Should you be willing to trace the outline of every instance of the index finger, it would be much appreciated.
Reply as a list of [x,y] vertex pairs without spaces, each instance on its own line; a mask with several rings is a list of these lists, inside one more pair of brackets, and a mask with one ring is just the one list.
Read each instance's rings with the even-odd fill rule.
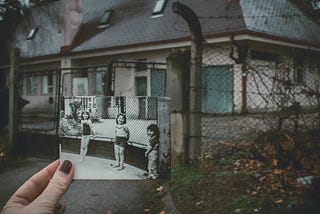
[[53,176],[60,162],[59,160],[56,160],[40,171],[34,175],[21,186],[13,195],[9,200],[8,203],[20,204],[21,205],[26,205],[33,201],[36,197],[40,195],[47,186],[50,180]]

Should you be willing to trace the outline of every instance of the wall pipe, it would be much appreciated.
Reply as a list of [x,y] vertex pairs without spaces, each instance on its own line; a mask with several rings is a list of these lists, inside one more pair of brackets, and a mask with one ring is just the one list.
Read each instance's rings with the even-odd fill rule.
[[187,23],[191,34],[192,43],[191,44],[191,62],[190,69],[189,92],[189,117],[187,122],[188,124],[189,139],[188,156],[190,164],[196,164],[201,154],[201,78],[202,56],[202,31],[200,23],[197,16],[190,8],[185,5],[178,2],[174,2],[172,6],[172,11],[176,13],[182,17]]

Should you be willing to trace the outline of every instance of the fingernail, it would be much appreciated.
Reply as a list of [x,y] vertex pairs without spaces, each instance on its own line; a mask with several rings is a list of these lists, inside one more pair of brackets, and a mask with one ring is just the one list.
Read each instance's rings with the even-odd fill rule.
[[59,169],[61,171],[65,173],[65,174],[69,174],[70,170],[71,170],[72,164],[69,160],[64,160],[62,164]]
[[57,203],[55,208],[59,210],[60,208],[61,210],[61,204],[59,203]]

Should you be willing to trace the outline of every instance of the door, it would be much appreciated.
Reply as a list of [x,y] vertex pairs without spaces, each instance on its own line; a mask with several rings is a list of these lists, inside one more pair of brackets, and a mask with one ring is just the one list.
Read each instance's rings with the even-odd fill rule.
[[210,66],[202,68],[202,89],[203,87],[202,96],[202,105],[201,109],[203,113],[231,113],[233,110],[233,73],[228,71],[228,66]]
[[139,99],[139,118],[142,119],[146,119],[146,105],[147,87],[147,77],[137,77],[135,78],[136,92],[136,96],[139,96],[138,101]]

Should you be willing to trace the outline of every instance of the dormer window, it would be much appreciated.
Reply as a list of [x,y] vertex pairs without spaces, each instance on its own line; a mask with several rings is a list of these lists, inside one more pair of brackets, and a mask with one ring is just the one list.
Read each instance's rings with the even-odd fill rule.
[[38,27],[36,27],[32,29],[29,33],[26,39],[29,40],[33,40],[38,30]]
[[162,14],[164,10],[165,6],[167,2],[167,0],[156,0],[155,5],[153,9],[152,16],[153,14],[153,16]]
[[113,13],[113,10],[109,10],[105,11],[105,12],[98,25],[98,28],[105,28],[109,26],[109,23],[108,23]]

